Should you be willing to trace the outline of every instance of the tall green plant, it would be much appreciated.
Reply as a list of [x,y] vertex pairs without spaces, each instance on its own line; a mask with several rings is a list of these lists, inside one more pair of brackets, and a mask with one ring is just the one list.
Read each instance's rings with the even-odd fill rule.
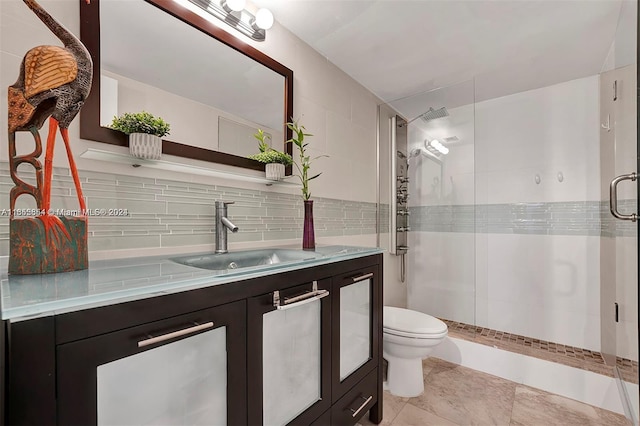
[[307,155],[306,150],[309,142],[305,142],[305,137],[313,136],[313,135],[305,132],[306,130],[304,126],[298,124],[297,120],[292,122],[288,122],[287,126],[293,133],[292,138],[286,142],[292,142],[299,149],[299,163],[294,163],[298,171],[300,180],[302,184],[302,190],[303,198],[305,201],[310,199],[311,195],[309,188],[309,181],[315,179],[321,175],[321,172],[309,178],[309,170],[311,166],[311,162],[316,159],[329,156],[325,155],[317,156],[312,159]]
[[258,147],[260,152],[265,152],[271,149],[271,148],[267,140],[269,141],[271,140],[271,136],[267,133],[265,133],[262,129],[258,129],[257,133],[252,136],[259,141]]

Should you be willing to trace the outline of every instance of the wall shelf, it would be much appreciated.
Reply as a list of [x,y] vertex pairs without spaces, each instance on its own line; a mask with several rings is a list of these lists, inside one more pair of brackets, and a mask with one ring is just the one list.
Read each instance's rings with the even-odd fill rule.
[[[184,173],[201,175],[233,180],[265,184],[269,186],[273,184],[283,186],[298,186],[298,183],[287,180],[277,181],[270,180],[263,176],[241,174],[232,172],[222,171],[204,167],[162,160],[148,160],[137,158],[131,155],[127,154],[89,148],[80,155],[81,158],[129,165],[133,167],[142,167]],[[288,179],[294,176],[290,176],[284,179]]]

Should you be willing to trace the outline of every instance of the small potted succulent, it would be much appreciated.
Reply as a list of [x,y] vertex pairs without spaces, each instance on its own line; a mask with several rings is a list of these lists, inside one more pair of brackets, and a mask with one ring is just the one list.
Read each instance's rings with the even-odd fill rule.
[[291,165],[293,162],[292,158],[289,154],[271,148],[267,141],[272,137],[261,129],[258,129],[257,133],[253,135],[259,142],[258,147],[260,152],[248,157],[265,164],[265,171],[267,179],[274,180],[281,180],[285,174],[285,167]]
[[162,152],[162,137],[169,134],[170,125],[161,118],[155,116],[145,111],[135,113],[125,113],[118,117],[115,116],[110,127],[129,135],[129,143],[130,153],[135,157],[152,160],[156,160],[160,159]]

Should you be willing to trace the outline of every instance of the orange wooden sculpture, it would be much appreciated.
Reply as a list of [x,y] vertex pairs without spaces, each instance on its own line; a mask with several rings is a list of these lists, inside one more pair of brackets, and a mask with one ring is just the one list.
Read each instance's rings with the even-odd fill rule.
[[[62,42],[64,46],[38,46],[28,51],[23,60],[18,81],[8,88],[8,121],[10,172],[15,185],[10,192],[10,248],[9,273],[24,274],[58,272],[87,268],[87,228],[86,207],[76,166],[71,150],[68,132],[69,125],[79,112],[90,91],[93,71],[92,61],[88,51],[80,41],[50,15],[34,0],[22,0],[34,13]],[[79,216],[58,217],[51,210],[51,192],[54,146],[58,127],[64,142],[79,203]],[[36,200],[37,211],[34,217],[16,217],[16,198],[24,194],[32,195]],[[34,151],[25,155],[17,155],[15,134],[20,131],[29,131],[36,141]],[[18,166],[25,163],[31,165],[35,171],[35,186],[24,181],[18,175]],[[49,126],[44,165],[44,176],[39,158],[43,152],[39,130],[49,117]]]

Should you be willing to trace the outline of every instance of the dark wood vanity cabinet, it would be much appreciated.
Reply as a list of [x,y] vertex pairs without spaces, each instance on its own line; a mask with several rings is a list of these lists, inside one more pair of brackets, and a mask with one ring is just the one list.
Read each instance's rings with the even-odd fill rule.
[[295,286],[283,288],[248,300],[249,332],[248,337],[248,387],[249,425],[290,424],[310,424],[331,407],[331,338],[332,334],[331,311],[331,278],[326,278]]
[[242,300],[73,342],[56,346],[57,370],[57,420],[60,425],[81,425],[100,424],[203,424],[201,420],[204,416],[226,419],[228,424],[246,424],[246,302]]
[[377,403],[382,394],[382,285],[379,265],[370,265],[340,273],[332,277],[332,400],[334,407],[332,414],[332,424],[339,425],[352,424],[352,419],[357,418],[364,412],[371,410],[370,417],[376,424],[382,420],[382,404]]
[[38,424],[81,425],[131,423],[164,424],[171,423],[247,425],[278,424],[305,425],[354,425],[367,411],[375,423],[382,421],[382,280],[382,255],[368,256],[218,285],[58,315],[14,322],[5,320],[5,419],[7,424]]

